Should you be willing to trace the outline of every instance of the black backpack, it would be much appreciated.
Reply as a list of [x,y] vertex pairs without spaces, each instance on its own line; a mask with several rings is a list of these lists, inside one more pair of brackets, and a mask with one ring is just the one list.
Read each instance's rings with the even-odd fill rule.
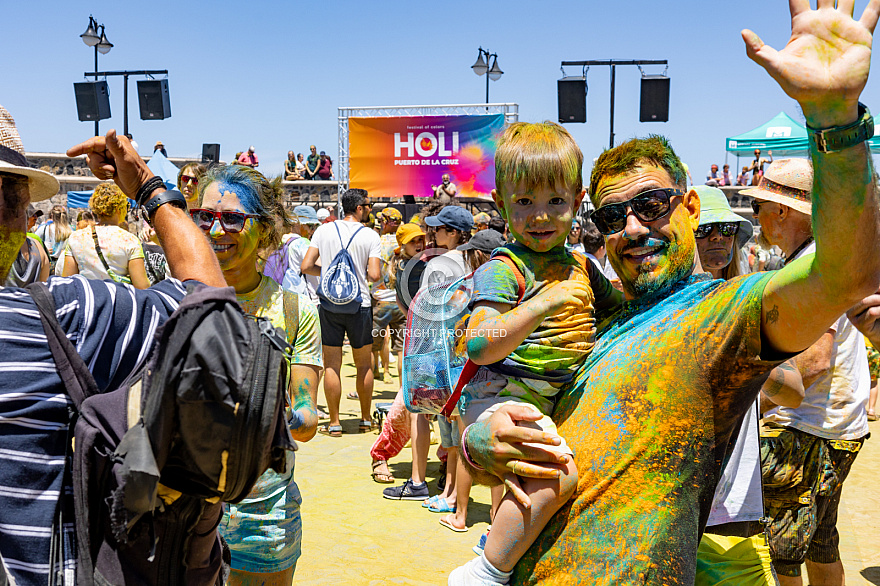
[[[235,503],[245,498],[264,470],[286,471],[286,450],[296,449],[285,421],[289,375],[287,340],[265,319],[243,314],[232,288],[199,287],[185,297],[178,308],[158,330],[147,364],[120,388],[100,394],[88,368],[57,323],[53,296],[42,282],[27,287],[37,305],[59,373],[76,408],[72,472],[75,518],[77,545],[77,583],[107,585],[157,584],[166,585],[223,585],[228,574],[229,552],[216,530],[222,516],[222,501]],[[284,295],[285,314],[297,315],[296,295]]]

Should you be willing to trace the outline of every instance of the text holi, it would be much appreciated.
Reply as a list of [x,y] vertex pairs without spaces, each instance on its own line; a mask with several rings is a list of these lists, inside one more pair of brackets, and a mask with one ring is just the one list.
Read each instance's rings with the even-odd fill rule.
[[[429,132],[422,132],[417,135],[412,132],[406,133],[406,139],[401,139],[401,133],[394,133],[394,158],[404,156],[412,158],[417,155],[421,157],[430,157],[436,155],[448,157],[453,155],[459,151],[459,132],[454,131],[451,137],[451,148],[447,148],[446,132],[440,132],[436,135]],[[445,162],[441,164],[458,164],[456,163]],[[407,151],[405,156],[401,154],[403,150]]]
[[459,163],[458,159],[445,159],[441,160],[437,159],[402,159],[400,160],[395,160],[393,165],[407,166],[430,165],[458,165]]

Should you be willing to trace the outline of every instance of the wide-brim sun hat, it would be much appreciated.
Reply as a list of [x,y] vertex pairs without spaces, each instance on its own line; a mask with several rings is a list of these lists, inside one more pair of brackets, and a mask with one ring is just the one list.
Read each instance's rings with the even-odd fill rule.
[[0,172],[27,177],[31,202],[44,201],[59,193],[60,185],[56,177],[48,172],[37,169],[31,168],[24,154],[24,148],[13,118],[5,108],[0,105]]
[[811,215],[811,195],[813,180],[813,169],[809,160],[793,158],[774,161],[768,166],[757,186],[741,191],[740,195],[748,195],[756,199],[770,201],[784,205],[807,215]]
[[716,223],[736,223],[740,226],[736,236],[736,246],[741,249],[753,235],[754,229],[751,222],[733,212],[723,191],[717,188],[705,185],[698,185],[691,188],[697,192],[700,202],[700,226]]

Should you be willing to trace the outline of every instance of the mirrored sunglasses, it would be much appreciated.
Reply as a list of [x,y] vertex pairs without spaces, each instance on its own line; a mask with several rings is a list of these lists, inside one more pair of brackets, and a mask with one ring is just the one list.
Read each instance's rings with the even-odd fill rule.
[[709,236],[715,228],[722,236],[729,237],[733,237],[739,232],[739,224],[736,222],[723,222],[721,223],[712,223],[701,225],[695,230],[695,238],[701,239]]
[[181,177],[181,185],[184,185],[191,184],[195,187],[199,185],[199,180],[198,178],[185,175]]
[[604,235],[612,235],[624,229],[627,221],[627,209],[631,209],[636,217],[643,222],[653,222],[665,216],[671,209],[670,198],[676,196],[683,196],[685,192],[681,189],[669,188],[659,188],[643,192],[624,202],[605,205],[597,209],[592,213],[591,218],[599,231]]
[[204,231],[209,231],[216,220],[219,220],[221,228],[227,233],[237,233],[243,230],[247,219],[252,218],[259,218],[259,215],[227,211],[221,212],[212,210],[195,208],[190,210],[190,214],[197,226]]

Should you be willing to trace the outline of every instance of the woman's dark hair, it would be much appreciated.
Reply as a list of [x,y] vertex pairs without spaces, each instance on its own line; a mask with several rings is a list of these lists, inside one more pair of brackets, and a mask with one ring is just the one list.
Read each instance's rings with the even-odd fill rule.
[[469,249],[464,252],[465,263],[471,271],[475,271],[482,265],[486,263],[490,258],[490,254],[477,249]]
[[492,217],[488,224],[488,228],[496,231],[503,235],[506,229],[506,223],[504,219],[500,217]]
[[582,228],[581,232],[582,236],[582,243],[586,252],[594,255],[596,251],[605,246],[605,242],[604,238],[595,225],[595,224],[588,220],[582,222]]

